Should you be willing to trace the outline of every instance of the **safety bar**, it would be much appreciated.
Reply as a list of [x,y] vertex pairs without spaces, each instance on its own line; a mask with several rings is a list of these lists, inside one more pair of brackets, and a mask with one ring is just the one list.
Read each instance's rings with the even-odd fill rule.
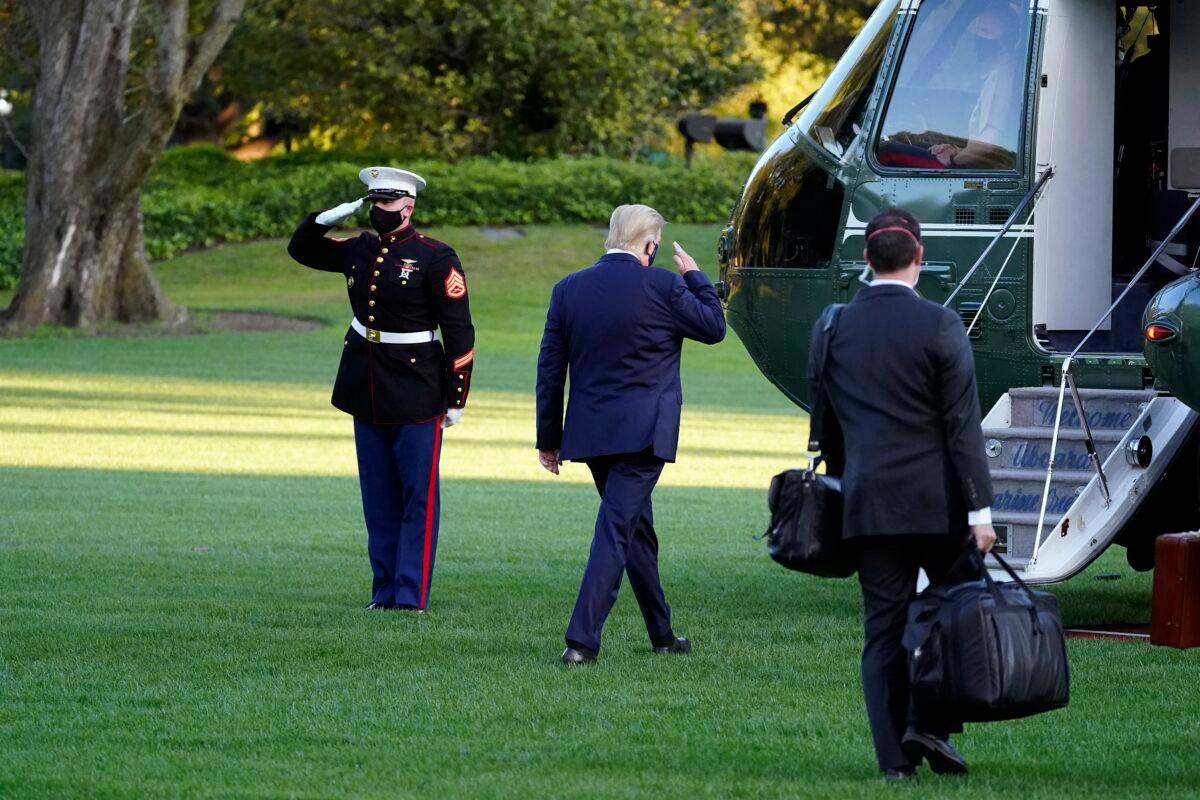
[[1102,324],[1107,320],[1136,284],[1154,264],[1200,207],[1200,194],[1164,239],[1158,245],[1150,257],[1118,297],[1092,327],[1070,354],[1072,360],[1079,354],[1086,343],[1099,329]]
[[943,304],[944,307],[948,307],[963,287],[980,267],[995,246],[1007,233],[1015,223],[1023,211],[1038,194],[1055,172],[1053,165],[1049,165],[1034,185],[1013,210],[1006,221],[998,232],[985,248],[972,267],[960,281]]
[[1070,370],[1066,370],[1064,373],[1071,391],[1076,411],[1080,419],[1082,428],[1085,434],[1085,443],[1089,460],[1092,464],[1099,480],[1100,487],[1106,507],[1111,504],[1111,497],[1107,480],[1100,461],[1082,398]]
[[1082,339],[1063,363],[1063,372],[1055,423],[1037,528],[1035,532],[1035,544],[1029,565],[1035,564],[1042,543],[1045,518],[1057,449],[1065,390],[1069,386],[1085,435],[1089,458],[1095,469],[1106,505],[1111,503],[1109,488],[1094,443],[1083,400],[1071,374],[1074,361],[1090,338],[1094,335],[1177,236],[1200,208],[1200,194],[1192,204],[1116,299]]

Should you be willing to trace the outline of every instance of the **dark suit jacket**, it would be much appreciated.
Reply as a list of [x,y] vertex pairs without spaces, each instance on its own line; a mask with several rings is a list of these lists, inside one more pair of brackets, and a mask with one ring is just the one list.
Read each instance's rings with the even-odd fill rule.
[[[830,454],[831,471],[841,471],[844,497],[844,537],[861,535],[967,533],[967,512],[990,506],[993,498],[981,427],[981,415],[972,352],[961,319],[953,312],[922,298],[904,286],[883,285],[863,288],[843,310],[830,344],[827,379],[821,384],[815,359],[809,358],[809,378],[830,401],[820,433],[822,449]],[[813,329],[813,352],[822,333],[820,321]]]
[[[622,253],[605,255],[596,264],[566,276],[553,288],[538,363],[537,394],[537,449],[560,450],[564,461],[650,450],[663,461],[675,460],[682,398],[679,371],[682,341],[686,337],[711,345],[723,340],[726,329],[722,307],[712,284],[702,271],[692,271],[684,278],[665,269],[643,267],[634,256]],[[569,370],[570,388],[564,428],[562,395]]]

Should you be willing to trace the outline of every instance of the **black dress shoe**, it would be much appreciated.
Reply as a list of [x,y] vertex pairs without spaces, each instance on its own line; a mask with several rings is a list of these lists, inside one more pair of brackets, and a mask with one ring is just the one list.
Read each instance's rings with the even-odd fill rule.
[[676,637],[674,641],[670,645],[653,647],[653,652],[657,654],[670,654],[674,653],[681,654],[685,654],[690,653],[692,647],[690,641],[683,637]]
[[967,762],[948,740],[918,731],[911,727],[902,738],[901,747],[907,759],[914,764],[919,764],[923,760],[927,761],[932,771],[937,774],[966,774],[968,770]]
[[567,647],[563,652],[561,656],[562,663],[569,666],[583,665],[593,663],[597,660],[597,654],[591,651],[571,647]]
[[403,604],[392,606],[392,610],[408,612],[419,614],[424,614],[425,610],[413,605]]
[[391,606],[377,602],[373,602],[365,606],[365,610],[388,610],[392,608]]
[[898,782],[916,778],[916,770],[911,767],[902,767],[904,768],[889,769],[884,771],[884,781],[889,783],[894,782]]

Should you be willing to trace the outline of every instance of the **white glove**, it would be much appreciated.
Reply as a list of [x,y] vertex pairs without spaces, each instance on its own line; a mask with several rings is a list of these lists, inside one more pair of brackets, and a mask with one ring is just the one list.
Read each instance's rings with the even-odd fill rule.
[[442,421],[442,428],[447,428],[456,424],[460,421],[463,411],[461,408],[455,408],[453,409],[448,409]]
[[360,198],[357,200],[344,203],[323,212],[317,215],[316,220],[318,224],[329,226],[334,226],[342,222],[352,216],[362,205],[364,199]]

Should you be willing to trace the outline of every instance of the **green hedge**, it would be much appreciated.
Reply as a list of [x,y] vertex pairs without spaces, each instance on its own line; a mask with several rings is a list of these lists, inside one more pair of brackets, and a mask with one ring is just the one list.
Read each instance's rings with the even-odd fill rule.
[[[751,154],[697,159],[690,172],[678,161],[656,164],[601,158],[557,159],[524,163],[482,158],[457,162],[417,161],[402,165],[424,176],[431,185],[421,196],[418,217],[420,226],[447,225],[604,222],[615,205],[634,201],[652,205],[674,222],[717,222],[726,219],[755,157]],[[288,236],[303,214],[361,196],[363,188],[356,175],[364,163],[388,163],[382,158],[349,161],[344,154],[281,156],[243,164],[210,145],[168,149],[146,186],[143,202],[147,250],[152,259],[168,258],[184,250],[249,239]],[[15,284],[22,244],[22,186],[20,173],[1,173],[0,178],[0,288]],[[365,211],[358,222],[366,225]]]

